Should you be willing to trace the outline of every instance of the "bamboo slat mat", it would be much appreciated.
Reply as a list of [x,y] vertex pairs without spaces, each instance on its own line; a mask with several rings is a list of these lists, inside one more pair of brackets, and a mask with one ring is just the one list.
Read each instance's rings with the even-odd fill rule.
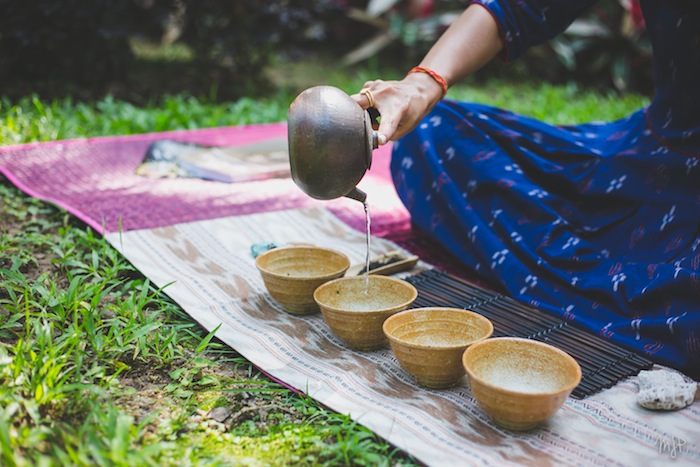
[[494,326],[494,336],[509,336],[524,337],[548,343],[560,348],[573,356],[582,368],[582,380],[572,393],[572,397],[582,399],[603,389],[612,387],[618,382],[653,366],[653,362],[635,353],[622,348],[606,340],[586,332],[564,320],[546,314],[538,309],[527,306],[507,296],[481,287],[451,274],[435,269],[430,269],[406,278],[419,290],[419,295],[413,307],[434,306],[444,306],[464,308],[478,312],[491,320]]

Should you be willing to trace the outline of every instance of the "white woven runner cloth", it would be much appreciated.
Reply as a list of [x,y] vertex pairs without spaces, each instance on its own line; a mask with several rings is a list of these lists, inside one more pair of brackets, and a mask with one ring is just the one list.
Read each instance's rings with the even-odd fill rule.
[[[570,399],[545,425],[527,432],[511,432],[495,426],[475,403],[465,377],[460,386],[447,390],[427,390],[415,384],[411,376],[402,370],[389,349],[370,352],[350,351],[329,329],[320,314],[302,317],[288,315],[270,298],[255,267],[250,248],[253,243],[266,242],[286,243],[303,242],[333,248],[347,254],[353,263],[363,263],[366,254],[365,235],[347,226],[324,208],[315,208],[281,211],[194,222],[153,229],[107,234],[108,241],[157,286],[165,287],[165,292],[208,331],[220,326],[216,336],[275,379],[306,394],[339,413],[349,414],[352,418],[427,465],[607,465],[645,466],[650,465],[700,466],[700,403],[675,412],[656,412],[643,409],[636,404],[637,378],[630,378],[605,391],[582,400]],[[379,238],[372,238],[372,255],[397,249],[396,245]]]

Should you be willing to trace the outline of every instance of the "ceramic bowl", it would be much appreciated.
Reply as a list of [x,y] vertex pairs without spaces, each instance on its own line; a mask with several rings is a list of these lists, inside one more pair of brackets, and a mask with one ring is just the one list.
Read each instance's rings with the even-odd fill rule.
[[407,310],[391,316],[384,322],[383,330],[389,341],[393,352],[402,367],[414,376],[420,385],[430,388],[445,388],[457,385],[465,373],[462,363],[462,355],[469,346],[491,336],[493,332],[493,324],[485,317],[472,311],[454,308],[432,307]]
[[500,337],[486,340],[469,347],[463,355],[463,362],[473,394],[479,404],[495,423],[505,428],[513,430],[528,430],[550,418],[562,405],[581,379],[581,369],[575,359],[565,352],[551,345],[533,340],[520,338]]
[[324,318],[330,329],[352,349],[365,351],[378,349],[387,346],[387,340],[383,332],[382,326],[386,318],[409,307],[417,297],[417,290],[413,285],[403,280],[386,276],[371,274],[367,275],[344,277],[327,282],[315,290],[314,299],[319,306]]
[[314,292],[317,287],[324,283],[344,275],[350,265],[349,257],[331,249],[312,246],[290,246],[271,249],[257,256],[255,264],[271,297],[276,301],[288,312],[292,314],[302,315],[316,313],[319,309],[313,297]]

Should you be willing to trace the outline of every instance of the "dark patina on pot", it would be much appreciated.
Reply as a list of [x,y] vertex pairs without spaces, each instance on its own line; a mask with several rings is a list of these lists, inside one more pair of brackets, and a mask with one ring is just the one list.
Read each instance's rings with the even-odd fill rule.
[[369,113],[364,110],[343,91],[332,86],[316,86],[305,90],[297,96],[290,106],[288,114],[288,142],[291,173],[294,181],[305,193],[316,199],[327,200],[344,196],[364,202],[367,195],[360,190],[356,186],[371,165],[372,152],[377,146],[377,134],[372,128]]

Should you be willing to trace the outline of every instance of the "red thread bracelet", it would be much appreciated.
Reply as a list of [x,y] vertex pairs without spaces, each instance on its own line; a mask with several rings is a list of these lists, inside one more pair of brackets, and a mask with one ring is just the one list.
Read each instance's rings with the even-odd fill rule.
[[415,73],[426,73],[432,78],[441,86],[442,90],[442,98],[444,98],[448,91],[448,85],[445,79],[440,75],[436,72],[428,68],[423,67],[419,66],[416,66],[409,71],[408,74]]

